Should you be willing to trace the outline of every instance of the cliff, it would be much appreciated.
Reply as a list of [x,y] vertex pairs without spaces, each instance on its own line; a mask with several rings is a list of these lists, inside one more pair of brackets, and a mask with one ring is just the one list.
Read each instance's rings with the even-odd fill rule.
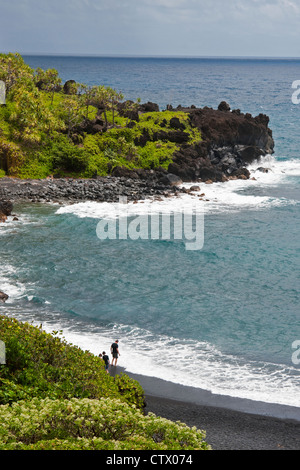
[[[247,179],[251,176],[246,166],[261,157],[274,152],[274,142],[269,124],[269,117],[263,114],[253,117],[250,113],[242,114],[239,109],[230,111],[230,106],[225,102],[221,102],[217,110],[208,107],[200,108],[195,107],[185,108],[180,106],[174,109],[169,105],[167,110],[160,113],[162,117],[166,114],[174,113],[174,117],[169,119],[168,128],[163,126],[163,117],[159,128],[152,132],[145,128],[135,142],[138,147],[144,147],[149,142],[157,142],[176,143],[176,149],[167,168],[158,167],[150,171],[146,169],[132,170],[118,166],[113,169],[112,175],[146,179],[153,178],[168,184],[168,178],[172,184],[177,184],[181,180],[185,182],[198,181],[224,182],[230,179]],[[134,116],[131,116],[131,125],[134,126],[134,120],[138,123],[145,110],[145,105],[141,105]],[[200,137],[192,142],[186,128],[187,122],[191,130],[197,131]],[[157,114],[157,105],[150,103],[147,109],[149,115],[153,113]],[[176,116],[185,113],[188,118],[185,123]],[[175,179],[173,175],[177,175],[177,183]]]
[[249,173],[247,165],[260,157],[274,152],[274,142],[271,129],[268,127],[269,117],[263,114],[253,117],[248,113],[244,114],[237,110],[230,111],[228,103],[221,102],[217,110],[206,107],[202,109],[192,108],[179,108],[188,113],[191,125],[199,129],[202,137],[202,141],[192,146],[182,144],[180,149],[175,155],[168,169],[172,173],[176,174],[184,181],[208,180],[217,181],[225,181],[231,178],[249,178]]

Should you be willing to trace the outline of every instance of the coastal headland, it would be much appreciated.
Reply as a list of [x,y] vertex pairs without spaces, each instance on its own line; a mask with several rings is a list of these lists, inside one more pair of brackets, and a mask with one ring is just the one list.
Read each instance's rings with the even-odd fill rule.
[[[269,120],[268,116],[261,114],[255,117],[236,110],[231,111],[227,103],[221,102],[217,110],[210,108],[175,108],[174,117],[178,111],[188,114],[189,123],[201,133],[201,140],[192,144],[187,142],[189,137],[178,117],[170,118],[171,131],[162,130],[150,135],[146,128],[135,143],[139,146],[145,146],[150,140],[159,146],[162,139],[166,142],[176,142],[178,146],[167,169],[161,166],[152,168],[130,168],[118,165],[113,168],[111,173],[103,176],[95,174],[92,178],[52,175],[45,178],[23,178],[8,176],[0,177],[0,200],[17,202],[22,201],[41,202],[66,201],[75,202],[82,201],[117,202],[120,196],[126,196],[129,201],[139,201],[151,196],[167,197],[181,193],[186,193],[190,191],[180,185],[184,182],[202,182],[206,183],[223,182],[234,179],[250,179],[250,173],[246,166],[261,157],[274,152],[274,143],[271,130],[268,126]],[[97,119],[89,122],[89,126],[82,128],[94,135],[96,125],[97,132],[101,132]],[[157,109],[157,105],[150,103],[141,105],[141,109]],[[1,221],[8,215],[0,206]],[[4,154],[2,150],[2,161],[4,161]]]
[[[188,107],[167,105],[166,109],[160,110],[157,103],[125,100],[123,94],[103,85],[90,86],[69,79],[63,84],[56,69],[33,69],[26,64],[20,54],[0,54],[0,79],[6,88],[6,103],[0,105],[0,200],[27,200],[31,201],[60,199],[74,201],[80,200],[113,201],[121,195],[130,200],[139,200],[151,195],[166,196],[171,192],[185,190],[179,187],[182,182],[224,182],[234,179],[249,179],[250,175],[247,166],[261,157],[274,152],[274,142],[267,115],[261,114],[255,117],[238,109],[232,109],[227,102],[221,101],[216,110],[208,107],[198,108],[194,105]],[[1,211],[2,220],[6,215]]]
[[[34,116],[29,116],[26,128],[19,128],[19,123],[9,119],[9,113],[2,107],[3,112],[0,116],[0,208],[0,223],[12,216],[13,204],[21,202],[67,202],[71,203],[84,201],[117,202],[120,196],[126,196],[129,201],[140,201],[148,197],[163,198],[190,191],[180,185],[184,182],[202,183],[225,182],[234,179],[248,180],[250,176],[247,166],[261,157],[274,152],[274,142],[268,116],[261,114],[255,117],[238,109],[232,110],[224,100],[217,109],[180,106],[174,109],[169,105],[165,111],[160,111],[156,103],[135,104],[131,102],[120,103],[115,111],[119,122],[107,121],[108,110],[98,103],[92,103],[93,115],[85,118],[73,125],[65,119],[65,127],[60,135],[46,139],[41,146],[24,138],[31,125],[35,126]],[[138,376],[146,394],[146,412],[153,412],[174,421],[178,420],[206,430],[208,443],[216,450],[262,449],[283,450],[300,450],[300,427],[298,418],[291,414],[279,416],[265,413],[258,405],[254,411],[249,412],[249,404],[218,397],[151,378]],[[51,110],[57,118],[59,106],[75,99],[70,86],[65,84],[51,102]],[[37,89],[44,95],[50,94],[45,78],[36,82]],[[151,152],[160,155],[155,159],[147,159]],[[0,292],[1,300],[6,301],[8,293]],[[9,139],[13,133],[18,136],[15,142]],[[19,108],[13,114],[19,119]],[[35,130],[37,140],[40,123]],[[41,98],[34,94],[33,101]]]

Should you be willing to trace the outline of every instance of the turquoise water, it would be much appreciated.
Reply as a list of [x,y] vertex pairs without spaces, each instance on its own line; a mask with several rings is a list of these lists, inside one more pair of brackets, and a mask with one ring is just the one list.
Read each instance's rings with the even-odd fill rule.
[[[107,59],[43,58],[31,58],[33,66],[56,66],[64,77],[92,83],[105,71],[108,81],[120,80],[120,86],[152,101],[169,102],[170,87],[164,86],[173,76],[174,86],[174,104],[197,104],[196,97],[207,90],[207,104],[227,99],[233,106],[256,114],[269,111],[277,152],[249,168],[255,180],[199,185],[206,196],[206,202],[186,195],[156,203],[146,201],[131,207],[138,214],[147,214],[150,208],[160,213],[176,212],[183,207],[188,211],[196,202],[204,213],[204,244],[201,250],[187,251],[183,240],[100,240],[96,233],[97,224],[114,206],[93,202],[70,205],[22,205],[14,207],[20,220],[2,225],[0,230],[1,288],[10,295],[9,301],[0,307],[0,312],[42,324],[48,330],[61,329],[68,340],[97,354],[119,337],[121,355],[119,364],[130,371],[201,388],[217,393],[268,402],[299,406],[299,390],[300,368],[292,359],[294,341],[300,340],[299,301],[299,137],[295,130],[299,121],[300,108],[291,103],[291,81],[296,80],[300,62],[269,61],[193,61],[187,62],[183,60]],[[256,171],[262,165],[271,169],[267,174]],[[121,63],[123,73],[116,76],[116,71]],[[147,73],[147,67],[154,69],[156,74]],[[148,78],[143,87],[141,77]],[[271,93],[267,93],[272,80]]]

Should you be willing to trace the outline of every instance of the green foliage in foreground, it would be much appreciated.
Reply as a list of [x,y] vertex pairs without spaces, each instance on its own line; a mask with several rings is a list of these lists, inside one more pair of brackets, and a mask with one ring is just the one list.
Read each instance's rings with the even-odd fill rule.
[[0,365],[0,404],[12,403],[18,400],[29,399],[33,397],[46,398],[86,398],[97,399],[103,397],[118,398],[142,409],[144,404],[144,392],[138,382],[125,375],[120,377],[116,380],[106,373],[104,369],[104,363],[102,359],[69,343],[57,336],[57,332],[47,333],[40,328],[27,323],[23,323],[5,316],[0,316],[0,339],[5,343],[6,355],[6,365]]
[[102,399],[98,400],[84,399],[58,400],[46,399],[42,400],[36,398],[28,402],[24,401],[0,407],[0,420],[3,424],[0,429],[0,450],[141,450],[164,449],[172,450],[183,449],[208,450],[209,446],[203,441],[204,433],[194,428],[190,428],[180,422],[174,423],[165,419],[157,417],[153,414],[143,415],[141,411],[116,399]]
[[204,441],[205,432],[189,427],[182,423],[174,422],[158,417],[151,413],[145,416],[143,412],[144,402],[144,392],[139,383],[124,374],[113,378],[105,372],[103,360],[96,356],[73,345],[58,337],[58,332],[46,333],[41,328],[4,316],[0,316],[0,339],[5,343],[6,357],[6,364],[0,365],[0,450],[146,450],[159,449],[178,450],[183,449],[207,450],[211,447]]
[[[69,88],[69,93],[65,93],[61,85],[61,81],[56,70],[31,69],[19,54],[0,54],[0,80],[5,81],[7,93],[5,106],[0,106],[0,177],[4,174],[22,178],[44,178],[53,174],[67,176],[89,178],[96,174],[103,176],[110,174],[115,167],[152,169],[160,167],[167,169],[180,145],[175,136],[177,130],[170,123],[172,118],[177,118],[180,123],[180,129],[186,137],[185,141],[187,145],[193,145],[201,140],[200,131],[190,125],[188,114],[178,111],[169,111],[137,113],[138,103],[125,104],[129,110],[135,110],[136,120],[120,115],[118,111],[123,95],[108,87],[100,86],[89,87],[83,84],[72,84]],[[97,131],[86,131],[86,123],[92,124],[96,117],[105,124]]]

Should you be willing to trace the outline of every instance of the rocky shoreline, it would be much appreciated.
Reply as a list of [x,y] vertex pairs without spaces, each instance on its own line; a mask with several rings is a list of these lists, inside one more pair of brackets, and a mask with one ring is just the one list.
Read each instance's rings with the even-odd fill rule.
[[[225,182],[232,179],[249,179],[250,173],[246,166],[262,156],[274,153],[274,144],[268,116],[261,114],[255,117],[248,113],[244,114],[237,110],[231,110],[227,102],[221,102],[216,110],[207,107],[199,108],[193,106],[189,108],[177,107],[176,110],[187,113],[192,127],[198,128],[201,134],[201,141],[190,145],[186,140],[189,135],[182,129],[179,119],[175,117],[171,119],[172,129],[169,133],[163,128],[157,134],[151,136],[151,140],[177,141],[178,148],[168,169],[159,168],[151,169],[130,169],[122,167],[115,167],[110,176],[85,179],[52,177],[42,180],[21,179],[10,177],[0,178],[0,222],[4,222],[11,213],[14,203],[23,201],[30,202],[81,202],[85,201],[118,202],[120,196],[126,196],[128,201],[137,201],[152,197],[168,197],[190,191],[182,186],[183,182]],[[149,102],[145,110],[145,105],[141,105],[141,111],[157,111],[158,106]],[[146,132],[139,139],[138,145],[144,146],[150,137]],[[132,126],[139,118],[139,112],[130,121]],[[174,110],[169,105],[168,110]]]
[[188,112],[191,125],[199,129],[201,133],[202,140],[193,146],[182,145],[169,166],[168,170],[178,176],[184,181],[210,180],[214,182],[224,182],[230,179],[247,179],[251,176],[246,166],[263,156],[273,154],[275,145],[272,135],[272,131],[269,127],[269,116],[262,114],[254,117],[249,113],[242,113],[239,109],[231,110],[229,104],[223,101],[219,105],[217,110],[208,107],[200,108],[176,108]]
[[[0,201],[6,201],[0,204],[0,214],[5,204],[20,202],[82,202],[87,201],[110,202],[118,202],[120,196],[126,196],[129,201],[136,201],[145,199],[152,196],[159,196],[168,197],[181,192],[187,192],[184,188],[178,186],[183,182],[177,177],[168,173],[149,171],[148,178],[144,179],[121,176],[98,177],[94,179],[52,178],[37,180],[25,180],[14,178],[5,177],[0,179]],[[11,204],[11,210],[3,212],[3,215],[10,215],[12,208]]]
[[[199,108],[193,105],[189,107],[178,106],[175,110],[168,104],[166,111],[174,113],[167,128],[165,118],[161,122],[159,127],[152,132],[146,126],[139,137],[135,139],[134,144],[139,147],[143,147],[149,142],[157,142],[157,146],[162,142],[176,143],[177,147],[167,171],[160,168],[151,171],[138,169],[130,170],[126,168],[117,166],[111,171],[111,175],[143,180],[148,181],[153,178],[153,173],[159,180],[161,172],[170,173],[177,176],[184,182],[208,181],[217,182],[223,182],[233,179],[248,179],[250,174],[247,168],[248,164],[267,154],[273,154],[275,145],[269,123],[269,117],[263,113],[254,117],[249,113],[243,113],[238,109],[231,110],[230,105],[223,100],[216,109],[207,107]],[[120,104],[118,110],[120,115],[129,119],[128,127],[135,127],[143,113],[159,112],[159,105],[149,102],[141,105],[133,112],[127,110],[134,104],[130,100]],[[86,134],[94,134],[107,131],[101,114],[102,110],[98,108],[98,114],[94,120],[86,120],[73,131],[72,140],[77,143]],[[186,131],[185,126],[176,115],[176,112],[187,113],[190,127],[199,130],[201,139],[194,143],[190,143],[190,135]],[[162,118],[165,111],[161,111]]]

